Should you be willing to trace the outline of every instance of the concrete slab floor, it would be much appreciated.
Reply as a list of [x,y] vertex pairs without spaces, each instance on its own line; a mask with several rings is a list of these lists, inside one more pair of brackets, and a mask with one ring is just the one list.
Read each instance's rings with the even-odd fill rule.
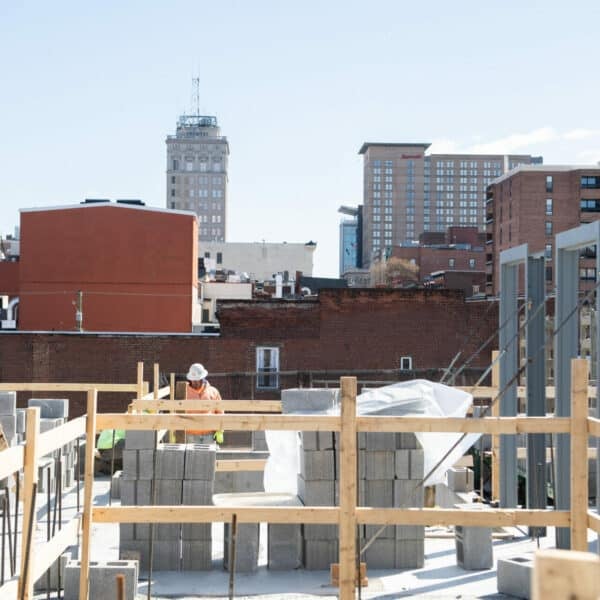
[[[536,541],[526,537],[526,528],[514,530],[514,539],[494,540],[494,569],[482,571],[466,571],[456,566],[455,546],[453,537],[427,537],[425,544],[425,566],[421,569],[398,571],[368,571],[369,586],[361,591],[361,597],[367,600],[387,600],[402,598],[470,599],[474,598],[497,599],[511,597],[497,592],[496,575],[496,562],[498,558],[518,556],[536,549]],[[266,524],[262,524],[259,563],[259,570],[252,574],[238,574],[235,578],[235,598],[259,600],[303,600],[314,599],[325,600],[337,598],[337,589],[329,587],[329,573],[325,571],[309,571],[277,572],[266,569]],[[228,598],[229,573],[222,569],[223,524],[214,524],[213,529],[213,570],[208,572],[153,572],[152,597],[157,600],[177,598],[182,600]],[[92,560],[112,560],[118,558],[118,524],[94,524],[92,530]],[[108,505],[109,479],[97,477],[94,488],[94,505]],[[72,491],[63,497],[63,518],[65,522],[76,513],[76,494]],[[36,539],[43,540],[46,534],[45,511],[40,507]],[[142,573],[138,589],[138,599],[147,598],[146,574]],[[540,539],[540,547],[545,548],[554,546],[554,531],[550,528],[548,537]],[[596,535],[589,531],[590,551],[597,550]],[[444,528],[430,528],[429,532],[433,534],[449,532]],[[45,591],[35,595],[35,599],[49,598]],[[52,592],[49,597],[56,598],[56,593]],[[119,501],[113,501],[113,505],[118,505]],[[38,501],[43,502],[40,494]]]

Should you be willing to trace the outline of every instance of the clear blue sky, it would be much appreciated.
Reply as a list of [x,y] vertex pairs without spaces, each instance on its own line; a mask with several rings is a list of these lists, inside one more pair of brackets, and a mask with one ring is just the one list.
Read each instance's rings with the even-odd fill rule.
[[10,233],[18,222],[18,208],[76,203],[87,197],[135,197],[155,207],[165,207],[165,135],[173,133],[177,116],[191,107],[191,77],[201,76],[201,109],[217,116],[231,148],[228,235],[229,241],[316,241],[315,274],[336,276],[338,266],[338,205],[362,202],[362,161],[357,152],[364,141],[434,141],[433,150],[487,150],[543,154],[546,163],[594,163],[600,160],[600,86],[598,74],[600,1],[525,1],[313,1],[293,2],[231,1],[57,1],[0,2],[0,132],[0,233]]

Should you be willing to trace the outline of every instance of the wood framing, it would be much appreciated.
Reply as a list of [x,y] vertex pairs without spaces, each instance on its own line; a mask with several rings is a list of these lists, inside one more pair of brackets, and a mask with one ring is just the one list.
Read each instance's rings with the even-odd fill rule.
[[223,400],[219,401],[203,400],[136,400],[131,401],[132,408],[137,411],[148,410],[174,411],[183,410],[209,410],[221,409],[228,413],[232,412],[251,413],[281,413],[282,406],[281,401],[233,400]]
[[[500,438],[498,434],[493,434],[491,439],[492,465],[491,463],[492,483],[492,487],[491,492],[493,501],[500,498]],[[493,365],[491,375],[492,387],[498,390],[500,378],[499,361],[498,362],[499,353],[498,349],[492,352],[492,363]],[[500,416],[500,405],[497,401],[491,405],[491,416],[496,418]]]

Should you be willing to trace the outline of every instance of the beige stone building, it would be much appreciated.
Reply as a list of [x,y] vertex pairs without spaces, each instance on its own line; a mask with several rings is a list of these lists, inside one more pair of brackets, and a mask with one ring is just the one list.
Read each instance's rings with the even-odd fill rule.
[[363,144],[359,152],[364,158],[363,193],[363,267],[368,267],[374,254],[385,248],[396,245],[409,245],[415,242],[422,232],[433,231],[442,232],[452,226],[477,226],[481,231],[485,231],[485,191],[488,184],[494,179],[520,164],[541,163],[541,158],[528,155],[426,154],[430,143],[367,143]]
[[221,135],[216,116],[182,115],[178,121],[175,135],[169,135],[166,140],[167,150],[167,208],[194,211],[198,216],[198,231],[200,241],[218,241],[223,243],[226,239],[228,162],[229,148],[227,138]]

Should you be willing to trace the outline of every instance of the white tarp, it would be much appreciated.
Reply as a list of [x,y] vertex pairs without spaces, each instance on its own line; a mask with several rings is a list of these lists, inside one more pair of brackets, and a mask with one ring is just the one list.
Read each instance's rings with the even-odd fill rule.
[[[425,416],[448,417],[464,417],[474,401],[471,394],[442,384],[423,380],[414,380],[394,384],[364,392],[357,397],[357,415]],[[265,471],[265,492],[297,493],[296,475],[299,471],[298,438],[296,432],[267,431],[267,439],[270,455]],[[428,474],[460,438],[464,434],[456,433],[434,433],[424,432],[415,434],[424,452],[424,473]],[[479,438],[481,434],[467,434],[457,446],[427,478],[426,484],[431,485],[443,482],[445,473]],[[339,405],[329,410],[311,414],[339,414]]]

